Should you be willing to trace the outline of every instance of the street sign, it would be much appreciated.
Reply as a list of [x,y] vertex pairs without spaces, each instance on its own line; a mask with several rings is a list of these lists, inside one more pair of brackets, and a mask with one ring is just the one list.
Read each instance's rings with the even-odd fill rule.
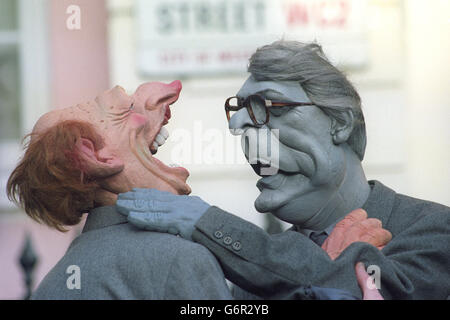
[[365,15],[367,4],[365,0],[192,0],[138,0],[136,8],[137,38],[137,59],[139,72],[150,75],[189,75],[245,72],[249,57],[259,47],[280,39],[310,42],[315,40],[322,44],[331,58],[344,65],[355,67],[364,65],[367,61],[366,45],[367,41],[367,20]]

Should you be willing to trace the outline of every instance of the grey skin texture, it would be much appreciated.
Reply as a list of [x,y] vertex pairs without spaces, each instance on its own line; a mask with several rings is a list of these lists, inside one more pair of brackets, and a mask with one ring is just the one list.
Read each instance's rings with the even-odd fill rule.
[[[229,124],[230,131],[234,134],[241,134],[243,150],[247,157],[249,152],[244,140],[248,139],[249,145],[257,143],[257,134],[248,134],[252,130],[263,130],[272,132],[272,139],[277,138],[279,147],[278,170],[276,174],[263,177],[256,184],[261,193],[255,201],[255,207],[260,212],[270,212],[282,220],[295,225],[303,229],[322,230],[341,219],[352,210],[362,207],[368,197],[370,189],[359,159],[346,142],[353,129],[351,113],[345,123],[338,123],[331,120],[319,107],[313,106],[292,107],[270,114],[270,121],[261,127],[255,126],[246,109],[239,110],[231,118]],[[291,102],[311,102],[297,81],[256,81],[251,75],[236,95],[244,99],[250,95],[257,94],[274,101]],[[256,173],[260,174],[258,166],[252,165]],[[269,159],[260,159],[263,164]]]

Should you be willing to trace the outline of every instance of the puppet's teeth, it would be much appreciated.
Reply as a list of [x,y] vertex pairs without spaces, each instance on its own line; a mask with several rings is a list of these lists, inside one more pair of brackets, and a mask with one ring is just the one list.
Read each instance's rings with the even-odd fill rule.
[[168,131],[165,127],[161,127],[159,134],[161,134],[166,140],[169,136],[169,132]]
[[157,142],[155,140],[152,144],[152,146],[155,150],[156,151],[157,151],[159,146]]
[[155,139],[155,143],[156,141],[159,146],[160,146],[164,144],[166,139],[160,134],[158,134]]

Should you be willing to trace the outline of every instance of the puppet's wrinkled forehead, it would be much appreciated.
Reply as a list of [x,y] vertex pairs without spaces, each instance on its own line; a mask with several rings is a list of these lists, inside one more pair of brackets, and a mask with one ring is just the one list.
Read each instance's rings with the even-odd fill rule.
[[267,93],[268,98],[276,98],[283,99],[287,101],[300,102],[311,102],[306,93],[301,86],[298,81],[258,81],[252,76],[250,76],[243,85],[237,94],[238,97],[244,98],[250,95],[255,94],[263,94]]
[[44,132],[48,129],[55,125],[60,121],[61,117],[61,112],[58,110],[53,110],[41,116],[35,124],[32,131],[33,134],[32,137],[40,134]]
[[100,94],[95,100],[99,107],[106,111],[113,109],[122,107],[127,106],[131,103],[132,99],[121,86],[115,86],[115,87]]
[[89,102],[81,103],[69,107],[56,109],[46,113],[40,117],[34,126],[32,132],[34,136],[38,135],[44,132],[48,129],[54,126],[63,121],[72,120],[81,121],[85,121],[89,122],[93,119],[98,116],[99,107],[97,101],[87,101]]

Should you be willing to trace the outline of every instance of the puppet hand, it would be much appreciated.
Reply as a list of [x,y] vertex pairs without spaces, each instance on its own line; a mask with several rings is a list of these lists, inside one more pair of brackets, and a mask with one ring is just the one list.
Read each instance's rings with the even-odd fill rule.
[[356,275],[358,283],[363,293],[363,300],[384,300],[383,296],[382,296],[378,290],[372,282],[368,273],[366,272],[364,264],[360,262],[358,262],[355,267]]
[[366,242],[376,247],[381,250],[392,238],[392,236],[390,232],[382,228],[382,224],[380,220],[372,218],[367,218],[367,213],[362,209],[356,209],[350,213],[342,220],[337,224],[329,236],[322,245],[322,249],[326,251],[332,260],[336,259],[349,245],[355,242]]
[[170,233],[175,235],[179,235],[188,240],[192,240],[192,234],[194,230],[194,226],[199,219],[208,209],[211,206],[198,197],[194,196],[178,195],[153,189],[140,189],[136,188],[129,192],[118,195],[116,206],[117,210],[122,214],[128,216],[128,221],[139,228],[151,231]]

